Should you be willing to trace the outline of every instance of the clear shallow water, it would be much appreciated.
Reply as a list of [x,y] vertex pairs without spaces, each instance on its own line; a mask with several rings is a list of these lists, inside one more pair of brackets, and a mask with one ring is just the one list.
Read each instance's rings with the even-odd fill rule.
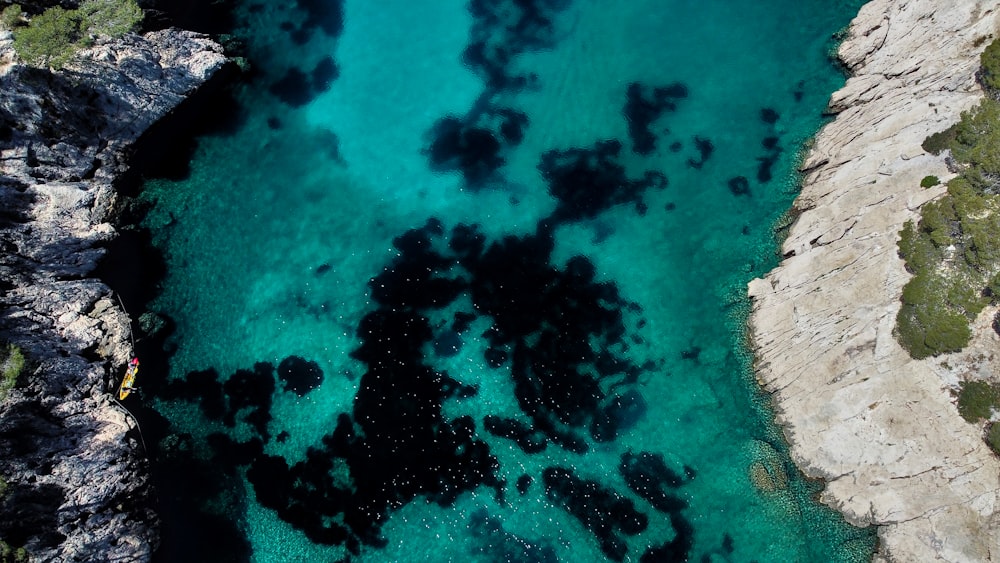
[[170,269],[152,309],[174,320],[169,377],[150,400],[190,448],[166,445],[165,468],[214,467],[218,483],[197,487],[198,502],[240,532],[253,561],[564,561],[577,560],[856,561],[870,559],[875,537],[812,500],[818,489],[797,475],[752,378],[742,336],[747,310],[745,283],[775,265],[774,225],[793,199],[798,148],[819,128],[825,101],[844,80],[828,61],[832,34],[849,22],[860,1],[632,2],[626,9],[613,2],[344,2],[342,13],[321,2],[248,4],[241,15],[255,80],[237,94],[247,119],[231,134],[203,137],[184,181],[150,180],[142,196],[155,203],[146,221]]

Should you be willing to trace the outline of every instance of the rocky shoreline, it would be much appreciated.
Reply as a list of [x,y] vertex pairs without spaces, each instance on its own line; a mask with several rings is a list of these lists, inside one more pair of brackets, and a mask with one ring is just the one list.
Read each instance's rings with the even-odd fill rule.
[[880,544],[876,559],[895,561],[988,561],[1000,557],[1000,462],[984,442],[981,426],[966,423],[959,415],[948,387],[968,372],[996,367],[997,335],[982,321],[972,347],[960,354],[915,361],[899,345],[892,334],[902,288],[909,277],[895,245],[904,221],[918,217],[919,205],[943,193],[944,185],[926,190],[919,185],[924,176],[952,177],[943,159],[921,149],[924,138],[951,125],[984,95],[975,80],[981,51],[1000,31],[998,7],[976,0],[957,0],[946,7],[934,0],[872,0],[854,20],[838,54],[853,77],[831,98],[830,109],[838,116],[819,133],[804,163],[805,183],[793,207],[797,217],[781,249],[785,258],[779,267],[748,285],[753,304],[750,322],[758,382],[772,395],[777,418],[789,442],[794,461],[807,475],[827,482],[821,499],[842,512],[854,525],[878,525]]
[[0,408],[0,449],[9,453],[0,459],[0,473],[8,487],[0,499],[0,538],[13,547],[25,547],[33,561],[92,561],[96,553],[108,561],[149,561],[159,542],[148,464],[134,421],[109,393],[117,384],[126,361],[133,353],[128,318],[114,292],[94,274],[116,232],[111,224],[119,197],[115,187],[126,171],[131,146],[155,123],[168,114],[226,64],[221,47],[203,35],[172,28],[98,44],[86,50],[67,68],[55,74],[12,64],[10,34],[0,35],[0,241],[0,278],[4,287],[0,300],[0,339],[22,348],[29,366]]
[[[950,125],[982,95],[973,77],[986,39],[1000,35],[1000,12],[977,0],[957,0],[945,9],[936,0],[873,0],[860,11],[839,54],[853,76],[829,103],[838,118],[823,129],[805,163],[806,181],[794,207],[800,213],[783,246],[784,262],[764,279],[750,282],[753,310],[750,321],[760,383],[771,395],[796,463],[808,475],[828,482],[823,498],[856,525],[879,525],[880,557],[889,560],[988,560],[1000,551],[1000,520],[993,517],[999,501],[1000,463],[981,438],[982,429],[960,419],[947,388],[965,370],[994,369],[998,338],[984,327],[970,349],[948,360],[912,361],[891,336],[901,289],[908,276],[896,252],[896,236],[904,221],[916,217],[919,205],[943,192],[943,187],[926,190],[919,186],[922,176],[951,177],[943,160],[922,151],[923,138]],[[27,548],[34,560],[89,561],[99,552],[108,560],[149,561],[159,538],[148,465],[134,422],[109,394],[132,351],[127,317],[113,291],[93,273],[117,232],[111,223],[119,198],[115,185],[126,172],[130,148],[144,133],[219,70],[226,60],[219,46],[201,34],[169,29],[94,46],[63,73],[53,74],[10,65],[10,36],[0,35],[0,278],[0,338],[24,349],[30,368],[0,407],[0,448],[11,454],[0,459],[0,474],[9,486],[0,498],[0,539]]]

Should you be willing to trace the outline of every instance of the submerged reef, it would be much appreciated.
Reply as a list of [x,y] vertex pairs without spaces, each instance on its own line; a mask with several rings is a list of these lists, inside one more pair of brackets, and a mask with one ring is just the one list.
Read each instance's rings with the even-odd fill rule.
[[[625,299],[613,282],[599,280],[594,263],[580,254],[559,265],[553,262],[555,230],[562,225],[593,218],[616,204],[639,204],[646,189],[666,187],[665,177],[651,171],[640,180],[630,180],[618,160],[622,143],[604,140],[593,147],[547,152],[538,165],[558,206],[529,234],[503,236],[491,242],[477,225],[457,224],[448,229],[437,217],[394,238],[395,257],[368,284],[373,309],[362,318],[354,332],[360,343],[350,354],[365,366],[350,412],[340,412],[333,427],[296,462],[265,452],[274,435],[283,442],[293,434],[270,415],[275,393],[306,394],[325,379],[315,360],[290,356],[276,367],[264,361],[222,379],[214,370],[197,371],[163,386],[161,396],[197,402],[203,415],[233,430],[208,437],[214,460],[233,472],[242,466],[259,502],[317,543],[342,546],[351,554],[385,545],[380,529],[391,511],[420,497],[450,507],[461,493],[485,486],[503,504],[509,485],[525,495],[535,477],[524,473],[511,485],[490,444],[508,440],[530,456],[555,448],[582,455],[598,443],[614,442],[643,419],[647,406],[637,387],[641,374],[661,369],[655,358],[638,365],[628,352],[644,322],[638,305]],[[607,557],[622,561],[629,549],[618,534],[637,535],[646,529],[648,515],[618,492],[558,467],[540,474],[547,496],[590,529]],[[480,360],[482,368],[501,377],[508,373],[520,415],[446,416],[444,404],[476,398],[479,386],[462,382],[434,364],[455,355],[473,337],[472,326],[487,326],[478,336],[486,345]],[[679,513],[682,501],[668,502],[664,487],[682,485],[654,454],[637,454],[639,462],[622,462],[622,475],[656,511],[667,510],[679,536],[692,528]],[[499,553],[511,553],[511,537],[486,513],[474,518],[478,534],[500,540]],[[542,546],[527,550],[544,561],[552,553]],[[677,554],[691,546],[690,540],[674,540]]]

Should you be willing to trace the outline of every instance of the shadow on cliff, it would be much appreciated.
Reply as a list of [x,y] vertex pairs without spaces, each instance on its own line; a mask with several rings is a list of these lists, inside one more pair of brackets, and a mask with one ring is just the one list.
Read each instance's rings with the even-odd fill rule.
[[230,136],[240,129],[246,120],[245,110],[237,99],[236,92],[248,79],[235,63],[227,63],[216,74],[176,107],[172,112],[152,125],[130,148],[128,156],[129,169],[116,180],[116,187],[121,194],[131,197],[138,195],[145,180],[151,178],[162,178],[178,181],[190,176],[190,163],[198,146],[198,138],[207,135]]
[[[75,147],[83,147],[100,140],[102,131],[107,130],[109,125],[108,117],[101,110],[99,104],[101,93],[97,88],[68,71],[56,73],[29,67],[19,67],[10,80],[19,82],[24,86],[12,94],[13,114],[0,115],[0,142],[9,143],[9,146],[20,146],[24,138],[36,135],[48,146],[61,143]],[[27,97],[16,98],[24,92],[37,96],[37,102]],[[29,146],[29,156],[32,151]]]
[[128,158],[129,169],[114,185],[127,202],[118,208],[114,220],[119,236],[102,246],[107,250],[94,273],[118,294],[131,317],[136,351],[142,362],[140,391],[123,402],[140,422],[156,493],[154,509],[161,517],[161,543],[152,561],[168,563],[180,561],[212,561],[242,563],[251,560],[251,547],[236,525],[223,514],[241,512],[243,508],[228,506],[205,506],[212,499],[232,499],[223,503],[242,502],[246,495],[241,489],[237,476],[215,464],[196,458],[188,436],[177,432],[163,416],[149,405],[149,398],[159,395],[167,380],[171,349],[172,320],[163,316],[139,322],[139,317],[158,294],[167,270],[166,262],[160,250],[153,245],[151,232],[140,225],[149,209],[133,201],[148,178],[185,179],[190,173],[189,164],[198,145],[198,137],[206,135],[230,136],[242,126],[245,116],[234,94],[246,78],[235,65],[228,65],[168,115],[152,126],[134,145]]

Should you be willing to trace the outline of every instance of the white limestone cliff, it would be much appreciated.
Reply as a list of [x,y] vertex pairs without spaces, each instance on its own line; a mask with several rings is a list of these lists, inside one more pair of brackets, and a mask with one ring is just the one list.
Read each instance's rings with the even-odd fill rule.
[[[874,0],[862,8],[838,54],[853,75],[829,103],[837,118],[821,130],[804,164],[805,182],[794,206],[799,213],[782,248],[785,260],[764,278],[751,281],[749,290],[753,303],[750,328],[755,349],[757,381],[772,395],[777,418],[791,445],[793,459],[807,475],[827,482],[822,500],[844,513],[854,525],[879,525],[879,557],[892,561],[986,561],[1000,559],[1000,463],[984,442],[981,427],[967,423],[959,416],[948,386],[962,369],[983,369],[967,362],[977,351],[923,361],[913,361],[892,336],[901,291],[909,276],[897,254],[898,233],[906,220],[917,218],[920,204],[943,193],[944,187],[920,188],[923,176],[951,177],[943,159],[922,151],[921,144],[928,135],[949,127],[984,95],[974,79],[982,49],[1000,34],[1000,8],[994,0]],[[996,345],[995,338],[977,338],[977,342]]]

